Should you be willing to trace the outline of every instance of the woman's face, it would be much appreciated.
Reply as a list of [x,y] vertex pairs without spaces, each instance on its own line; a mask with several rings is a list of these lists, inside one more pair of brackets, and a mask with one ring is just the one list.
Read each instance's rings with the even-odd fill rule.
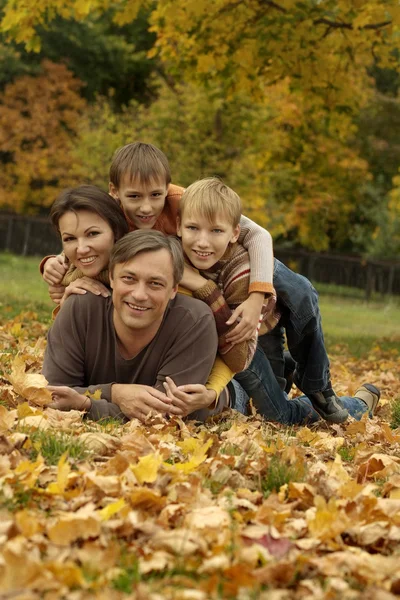
[[59,221],[59,226],[64,252],[66,256],[73,265],[82,271],[85,276],[93,277],[99,274],[103,269],[107,268],[111,250],[114,244],[114,234],[109,224],[101,217],[97,213],[86,210],[79,210],[76,212],[69,211],[63,214]]

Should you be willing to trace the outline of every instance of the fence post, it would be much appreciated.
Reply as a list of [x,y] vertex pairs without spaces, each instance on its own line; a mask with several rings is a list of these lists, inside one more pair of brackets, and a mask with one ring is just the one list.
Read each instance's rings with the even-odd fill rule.
[[5,246],[5,250],[8,251],[11,249],[11,244],[13,229],[14,219],[11,217],[9,221],[9,225],[7,230],[7,234]]
[[22,255],[25,256],[27,255],[29,240],[31,228],[31,221],[28,221],[25,228],[25,232],[23,250]]
[[387,287],[386,293],[387,295],[391,295],[393,291],[394,278],[395,272],[395,267],[396,266],[392,265],[389,270],[388,284]]
[[367,272],[366,291],[365,289],[366,295],[366,299],[368,302],[371,298],[375,282],[372,266],[370,263],[367,263]]

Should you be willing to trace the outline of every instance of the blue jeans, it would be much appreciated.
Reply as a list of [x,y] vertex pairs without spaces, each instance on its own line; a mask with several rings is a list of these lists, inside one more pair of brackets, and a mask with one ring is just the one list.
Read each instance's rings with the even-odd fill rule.
[[[248,369],[236,374],[234,379],[238,382],[245,392],[248,398],[242,394],[235,383],[235,398],[232,403],[233,408],[246,415],[247,400],[251,397],[254,405],[258,412],[269,421],[275,421],[286,425],[299,424],[308,424],[318,421],[320,417],[313,407],[308,397],[303,396],[290,400],[287,395],[280,387],[275,377],[270,364],[263,351],[258,346],[254,357]],[[359,398],[343,396],[340,400],[351,416],[359,420],[368,409],[367,405]]]
[[280,321],[274,330],[259,337],[259,343],[270,362],[274,373],[282,389],[285,387],[284,370],[283,344],[285,331],[288,348],[293,358],[296,362],[296,372],[300,388],[305,394],[323,390],[327,388],[330,382],[329,361],[325,346],[318,301],[318,294],[308,279],[290,270],[278,260],[274,259],[274,268],[273,283],[277,293],[278,307],[282,314]]

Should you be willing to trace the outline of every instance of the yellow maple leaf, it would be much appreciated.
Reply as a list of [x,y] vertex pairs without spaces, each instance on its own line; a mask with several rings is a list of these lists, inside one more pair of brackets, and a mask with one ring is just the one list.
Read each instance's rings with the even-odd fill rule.
[[111,503],[102,509],[98,511],[98,515],[99,515],[101,520],[106,521],[108,520],[126,506],[126,501],[122,498],[120,498],[120,499],[116,501]]
[[161,457],[157,454],[149,454],[139,458],[138,464],[130,467],[136,478],[140,484],[147,483],[152,483],[156,480],[158,472],[159,467],[163,462]]
[[60,458],[58,463],[57,478],[57,482],[50,483],[47,488],[46,491],[51,494],[63,494],[67,486],[68,476],[70,472],[70,466],[68,462],[67,463],[68,452],[65,452]]
[[195,450],[192,455],[188,461],[183,463],[176,463],[172,465],[168,463],[164,463],[164,468],[169,471],[180,471],[186,473],[188,473],[195,470],[201,463],[205,461],[207,457],[207,453],[208,449],[212,446],[213,440],[209,438],[203,445],[200,440],[193,438],[195,442],[190,442],[190,446]]
[[99,388],[93,393],[92,393],[88,390],[83,394],[88,397],[92,400],[100,400],[101,398],[101,389]]

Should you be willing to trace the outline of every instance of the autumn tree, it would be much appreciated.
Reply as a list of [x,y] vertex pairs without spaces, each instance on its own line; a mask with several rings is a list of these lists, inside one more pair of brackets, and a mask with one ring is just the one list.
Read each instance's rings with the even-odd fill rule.
[[362,183],[369,177],[367,165],[350,146],[352,131],[347,132],[347,137],[338,134],[338,125],[332,120],[323,132],[315,132],[310,125],[304,108],[288,90],[288,82],[282,81],[270,87],[268,96],[263,103],[255,103],[247,93],[236,93],[230,100],[223,100],[220,87],[213,85],[207,90],[197,84],[177,85],[173,90],[164,83],[160,84],[157,100],[147,107],[134,102],[120,114],[113,113],[105,99],[80,120],[78,139],[73,149],[74,161],[73,175],[78,180],[90,181],[102,187],[106,186],[109,167],[114,150],[119,146],[137,140],[151,142],[159,146],[169,158],[174,182],[185,186],[204,176],[218,175],[241,194],[246,214],[270,229],[276,239],[298,240],[314,249],[342,248],[348,238],[349,218],[357,223],[357,208],[364,200],[360,191]]
[[59,189],[69,183],[69,173],[72,163],[70,151],[76,132],[78,120],[85,107],[85,102],[79,94],[82,83],[73,76],[65,66],[43,61],[42,74],[38,77],[24,76],[7,85],[0,97],[0,145],[2,150],[0,157],[2,163],[0,173],[0,206],[21,212],[33,212],[50,205]]
[[[179,167],[185,165],[187,177],[214,170],[228,177],[229,182],[241,191],[247,210],[258,220],[269,225],[275,233],[317,249],[350,249],[350,228],[359,232],[355,249],[362,250],[368,247],[376,225],[373,205],[377,198],[367,190],[371,177],[366,160],[359,156],[355,142],[358,116],[372,101],[374,87],[371,66],[384,70],[398,67],[400,8],[397,0],[309,0],[257,0],[206,2],[202,0],[122,0],[111,7],[108,0],[64,0],[43,0],[24,11],[24,1],[7,0],[1,25],[4,34],[32,49],[39,50],[43,28],[52,27],[55,18],[83,21],[108,11],[117,26],[133,23],[142,7],[149,9],[151,30],[158,38],[148,56],[159,56],[169,74],[167,84],[172,92],[163,91],[153,107],[133,108],[134,118],[124,133],[116,123],[112,139],[137,138],[143,131],[146,138],[160,145]],[[81,131],[88,144],[100,145],[88,121]],[[199,100],[192,111],[186,90]],[[98,147],[99,155],[111,153]]]

